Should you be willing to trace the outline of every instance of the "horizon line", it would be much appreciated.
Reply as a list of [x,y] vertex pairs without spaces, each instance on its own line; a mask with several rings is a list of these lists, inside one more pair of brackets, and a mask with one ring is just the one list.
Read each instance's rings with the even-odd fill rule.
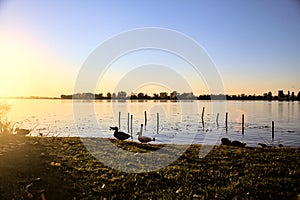
[[[271,93],[272,97],[275,97],[279,95],[274,95],[273,95],[271,91],[260,94],[259,95],[255,94],[238,93],[234,94],[204,94],[196,95],[192,92],[186,92],[180,93],[176,91],[170,92],[157,92],[152,93],[152,96],[148,96],[148,93],[142,92],[136,92],[138,93],[131,92],[129,96],[126,92],[126,96],[121,98],[117,96],[118,92],[125,92],[125,91],[120,91],[116,92],[107,92],[106,95],[109,93],[113,96],[115,96],[111,99],[125,99],[129,98],[133,95],[131,94],[137,95],[141,93],[150,97],[154,96],[155,94],[166,93],[170,95],[170,97],[173,92],[175,92],[180,95],[185,94],[191,94],[195,97],[206,96],[230,96],[232,97],[237,96],[237,97],[241,96],[245,97],[254,96],[258,97],[261,96],[270,95]],[[83,93],[65,94],[60,94],[60,96],[40,96],[36,95],[22,96],[0,96],[0,99],[48,99],[62,99],[62,96],[72,96],[78,94],[88,94],[97,95],[102,94],[104,98],[105,97],[102,92],[97,93],[87,92],[81,92]],[[298,95],[296,92],[292,91],[292,92],[288,90],[287,96],[288,95],[292,96],[290,95],[294,94],[294,96],[298,96],[300,94],[300,90],[298,91]],[[279,94],[281,91],[283,95],[287,95],[283,92],[284,90],[280,89],[279,88],[278,93]]]

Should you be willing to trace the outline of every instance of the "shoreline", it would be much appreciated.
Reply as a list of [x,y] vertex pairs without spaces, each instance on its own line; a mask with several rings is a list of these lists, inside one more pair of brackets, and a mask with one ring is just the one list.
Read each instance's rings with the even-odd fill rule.
[[[36,138],[34,137],[41,138],[39,137],[52,138],[68,138],[81,139],[106,139],[111,141],[115,141],[116,140],[113,136],[109,137],[95,136],[81,136],[83,137],[77,136],[39,136],[35,135],[37,136],[24,136],[27,137],[31,137]],[[166,143],[155,141],[156,142],[151,142],[148,144],[153,145],[163,145],[161,146],[170,145],[179,145],[177,146],[184,145],[184,146],[188,145],[213,146],[219,146],[221,145],[220,141],[222,137],[221,136],[219,141],[218,139],[218,143],[214,144],[206,143],[207,144],[201,143]],[[262,143],[267,145],[267,147],[261,147],[258,142],[256,146],[255,146],[247,144],[246,142],[246,146],[243,148],[291,148],[300,149],[300,147],[294,146],[282,146],[279,144],[274,144],[275,142],[274,140],[274,143]],[[128,139],[123,141],[124,142],[131,142],[135,144],[139,144],[140,142],[136,139],[130,140],[132,139]],[[18,134],[13,134],[16,135]]]
[[149,101],[162,102],[178,102],[183,101],[189,102],[194,101],[211,102],[219,102],[217,101],[224,102],[228,102],[226,101],[233,102],[235,101],[240,102],[248,102],[246,101],[255,102],[291,102],[295,103],[300,102],[300,100],[294,99],[274,99],[270,100],[266,99],[219,99],[158,99],[145,99],[141,98],[143,99],[117,98],[113,98],[109,99],[105,98],[101,99],[85,98],[73,98],[75,99],[70,98],[50,97],[0,97],[0,99],[6,100],[4,99],[19,100],[49,100],[78,101],[100,101],[115,102],[113,101],[120,102],[124,102],[128,101],[135,102],[145,102]]

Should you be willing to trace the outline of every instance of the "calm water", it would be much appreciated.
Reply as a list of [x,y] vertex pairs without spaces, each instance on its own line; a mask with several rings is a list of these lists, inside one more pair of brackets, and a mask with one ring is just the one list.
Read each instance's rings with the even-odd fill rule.
[[[219,143],[220,137],[227,137],[233,140],[236,139],[245,142],[250,146],[257,146],[257,142],[262,142],[275,145],[282,144],[286,146],[300,147],[300,102],[296,102],[238,101],[217,102],[203,101],[180,101],[176,102],[164,101],[91,101],[78,101],[73,105],[72,100],[41,100],[19,99],[5,99],[12,107],[8,117],[15,122],[17,127],[33,129],[32,135],[36,135],[41,134],[51,136],[111,137],[114,135],[109,130],[109,126],[118,126],[119,122],[119,112],[121,112],[121,130],[128,133],[128,113],[133,116],[133,140],[136,140],[136,133],[140,128],[140,124],[144,122],[144,111],[147,111],[147,124],[146,128],[143,132],[144,135],[156,137],[156,143],[207,143],[212,144]],[[242,136],[241,129],[241,122],[242,114],[245,114],[245,132]],[[271,136],[271,121],[275,121],[275,137],[273,142]],[[225,112],[228,112],[228,133],[225,129]],[[204,117],[204,129],[201,122],[202,109],[205,106]],[[157,134],[157,113],[159,113],[159,134]],[[217,113],[219,113],[218,126],[216,121]]]

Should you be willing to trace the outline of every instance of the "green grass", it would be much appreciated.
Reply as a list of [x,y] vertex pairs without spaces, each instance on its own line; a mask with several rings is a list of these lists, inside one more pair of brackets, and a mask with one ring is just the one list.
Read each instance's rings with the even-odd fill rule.
[[[300,149],[294,148],[240,148],[228,146],[216,146],[203,158],[199,158],[199,151],[202,145],[191,145],[185,153],[173,163],[159,170],[146,173],[127,173],[116,170],[106,166],[92,156],[83,144],[79,138],[51,138],[41,137],[37,138],[24,137],[29,146],[38,143],[38,146],[32,151],[43,152],[46,154],[41,158],[41,163],[46,166],[44,170],[50,170],[54,171],[53,180],[58,177],[63,180],[64,189],[61,192],[67,196],[71,194],[70,198],[83,199],[131,199],[135,198],[144,199],[190,199],[194,198],[201,199],[297,199],[298,194],[300,194]],[[145,145],[128,141],[123,142],[112,140],[115,145],[128,151],[139,153],[145,153],[158,150],[164,147],[164,145]],[[53,166],[49,167],[52,161],[58,162],[62,165],[58,167]],[[174,152],[179,151],[182,147],[180,144],[173,147]],[[49,195],[47,185],[45,182],[45,196]],[[93,144],[98,145],[97,141]]]

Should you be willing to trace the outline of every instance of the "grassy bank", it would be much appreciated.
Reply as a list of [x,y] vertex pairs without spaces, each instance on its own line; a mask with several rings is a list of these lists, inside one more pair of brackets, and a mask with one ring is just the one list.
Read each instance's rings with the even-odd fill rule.
[[[10,135],[0,135],[0,199],[89,199],[100,199],[104,198],[129,199],[137,198],[150,199],[162,198],[167,199],[188,199],[192,198],[205,199],[296,199],[300,193],[300,149],[292,148],[240,148],[228,146],[215,146],[204,159],[198,156],[201,145],[193,145],[177,160],[168,166],[157,171],[145,173],[127,173],[112,169],[106,166],[93,157],[78,138],[57,138],[35,137],[25,137]],[[161,149],[164,145],[144,145],[133,142],[122,142],[111,140],[114,144],[126,150],[138,153],[144,153]],[[179,145],[174,147],[174,151],[181,147]]]

